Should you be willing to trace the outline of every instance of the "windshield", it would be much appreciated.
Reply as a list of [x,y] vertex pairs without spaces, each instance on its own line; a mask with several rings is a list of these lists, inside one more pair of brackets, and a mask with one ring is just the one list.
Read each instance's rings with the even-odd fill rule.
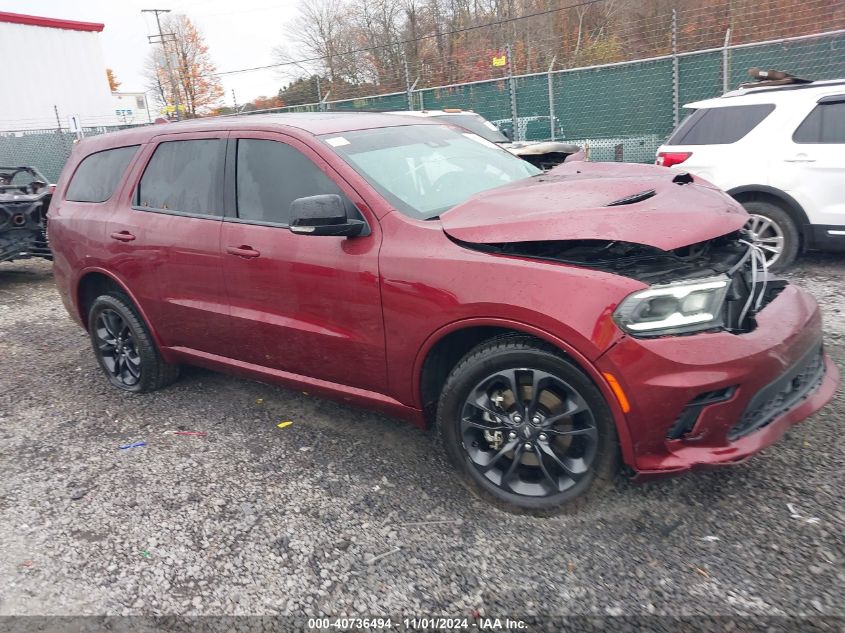
[[496,126],[479,115],[462,113],[463,114],[454,114],[438,115],[437,119],[444,120],[472,132],[493,143],[505,143],[509,142],[507,137],[503,135]]
[[338,135],[325,135],[320,138],[346,161],[399,211],[415,219],[432,219],[477,193],[539,174],[540,170],[472,133],[463,133],[444,125],[410,125],[348,132]]

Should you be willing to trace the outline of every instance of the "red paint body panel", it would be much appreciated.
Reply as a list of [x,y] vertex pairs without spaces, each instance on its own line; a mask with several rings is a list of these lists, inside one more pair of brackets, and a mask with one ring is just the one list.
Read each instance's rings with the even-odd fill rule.
[[[160,342],[165,347],[190,346],[209,353],[222,353],[227,350],[230,329],[229,303],[223,278],[222,256],[219,250],[222,219],[142,211],[133,208],[133,194],[148,161],[159,143],[174,140],[225,138],[225,133],[193,133],[182,135],[163,135],[143,147],[130,169],[114,210],[107,220],[104,258],[109,262],[108,268],[132,287],[136,302],[142,306],[151,322],[166,325],[157,329]],[[125,243],[109,237],[126,231],[136,239]]]
[[238,133],[239,138],[272,138],[283,140],[306,155],[343,188],[346,195],[368,218],[372,231],[370,235],[354,239],[335,237],[316,239],[305,238],[278,227],[223,221],[223,251],[229,247],[248,246],[261,254],[251,259],[225,254],[224,274],[231,310],[229,340],[232,345],[226,355],[238,361],[378,392],[385,392],[387,386],[378,256],[381,239],[379,224],[355,190],[348,186],[324,160],[306,145],[292,137],[256,132]]
[[[635,340],[629,337],[624,338],[597,361],[598,368],[616,375],[631,403],[631,411],[626,417],[629,433],[634,440],[635,470],[643,472],[672,472],[690,469],[702,464],[737,461],[773,442],[788,427],[781,420],[734,442],[728,441],[727,432],[739,420],[752,397],[798,361],[808,350],[820,344],[822,336],[820,315],[814,299],[794,286],[787,286],[781,294],[757,316],[758,327],[748,334],[704,333],[693,336]],[[730,400],[705,407],[688,440],[666,440],[666,433],[686,405],[699,394],[737,385],[737,391]],[[809,414],[824,405],[831,398],[838,374],[829,361],[824,386],[801,405]],[[784,418],[795,419],[791,410]]]
[[[672,182],[675,172],[667,173],[656,166],[578,162],[559,166],[546,175],[480,193],[442,215],[443,228],[452,238],[471,243],[498,243],[555,240],[614,240],[644,244],[665,250],[670,250],[717,237],[739,229],[746,223],[747,215],[740,205],[706,183],[677,184]],[[607,206],[610,202],[653,189],[656,194],[634,205]]]
[[481,325],[485,323],[525,331],[529,329],[544,333],[547,340],[565,341],[568,347],[589,360],[595,359],[622,335],[610,317],[618,299],[643,287],[638,281],[605,273],[516,257],[495,256],[461,247],[448,238],[437,221],[419,222],[393,212],[381,219],[384,236],[380,259],[387,354],[391,393],[400,400],[421,406],[414,370],[432,334],[452,324],[463,322]]
[[[591,377],[609,403],[616,422],[624,461],[643,477],[671,474],[694,468],[733,463],[774,442],[791,426],[827,403],[839,378],[829,359],[823,383],[802,402],[763,429],[731,443],[725,436],[755,393],[775,379],[822,338],[818,306],[808,294],[790,285],[757,316],[758,328],[747,334],[710,333],[647,339],[625,337],[612,320],[612,311],[627,295],[645,287],[642,282],[609,273],[519,257],[489,254],[463,247],[451,238],[473,242],[564,239],[619,239],[670,249],[731,232],[743,224],[742,210],[707,183],[675,185],[665,171],[654,167],[573,163],[555,169],[550,176],[480,194],[434,221],[416,221],[398,213],[316,135],[421,122],[392,115],[338,113],[213,119],[135,129],[82,141],[74,150],[59,181],[49,216],[56,282],[65,306],[81,322],[79,287],[88,273],[106,274],[135,302],[166,358],[270,381],[375,409],[422,424],[421,374],[427,353],[448,334],[480,325],[531,333],[564,351]],[[370,235],[354,238],[301,236],[281,227],[246,223],[230,217],[208,218],[132,209],[132,194],[157,143],[171,138],[263,138],[287,142],[311,158],[358,207],[370,227]],[[69,179],[82,159],[94,151],[135,144],[142,145],[116,194],[104,204],[79,204],[63,199]],[[689,439],[666,441],[666,432],[684,406],[699,393],[733,385],[738,387],[730,401],[706,406]],[[608,201],[653,188],[657,195],[632,207],[606,207]],[[601,373],[615,376],[632,406],[625,414]],[[132,241],[112,240],[111,235],[131,232]]]

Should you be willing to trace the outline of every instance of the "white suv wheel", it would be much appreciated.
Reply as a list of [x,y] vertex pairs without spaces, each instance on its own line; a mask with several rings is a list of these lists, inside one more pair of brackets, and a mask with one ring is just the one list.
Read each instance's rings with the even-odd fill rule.
[[750,233],[753,240],[764,252],[770,269],[777,271],[785,270],[794,262],[800,249],[801,237],[795,222],[783,208],[768,201],[756,200],[751,200],[741,203],[749,215],[749,219],[746,223],[745,228]]
[[767,264],[770,266],[774,265],[780,258],[784,247],[784,233],[782,228],[772,219],[762,215],[752,213],[744,228],[750,232],[753,243],[763,250],[766,256]]

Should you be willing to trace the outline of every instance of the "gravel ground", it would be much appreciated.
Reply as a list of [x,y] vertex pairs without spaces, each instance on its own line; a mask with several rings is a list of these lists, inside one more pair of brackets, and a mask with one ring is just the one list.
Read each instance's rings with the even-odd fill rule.
[[[49,264],[23,261],[0,268],[0,615],[143,614],[441,614],[670,614],[845,615],[845,505],[845,463],[841,433],[845,402],[841,391],[833,403],[760,456],[734,468],[642,485],[622,481],[580,513],[549,519],[514,516],[488,508],[456,484],[429,434],[403,423],[292,391],[191,368],[176,385],[151,395],[129,396],[110,388],[97,367],[85,334],[67,316],[53,286]],[[832,256],[806,258],[791,276],[821,299],[826,319],[827,349],[840,367],[845,367],[845,260]],[[144,440],[146,447],[118,451],[119,444]],[[173,435],[179,429],[206,432],[206,437]]]

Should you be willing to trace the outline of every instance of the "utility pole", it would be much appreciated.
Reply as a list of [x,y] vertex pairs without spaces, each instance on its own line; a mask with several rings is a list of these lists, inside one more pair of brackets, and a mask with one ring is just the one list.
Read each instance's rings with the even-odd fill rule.
[[[166,67],[168,74],[175,103],[175,111],[177,120],[181,120],[181,108],[178,85],[174,78],[171,60],[167,45],[167,41],[175,41],[175,34],[171,33],[165,34],[162,31],[159,15],[163,13],[169,13],[171,10],[157,9],[146,9],[141,11],[143,13],[151,13],[155,14],[158,31],[158,35],[148,36],[148,40],[150,44],[159,43],[162,45]],[[158,42],[154,39],[158,37]],[[166,40],[167,36],[171,40]]]
[[234,111],[237,115],[238,111],[238,106],[235,91],[236,90],[232,89],[232,95],[233,99]]

